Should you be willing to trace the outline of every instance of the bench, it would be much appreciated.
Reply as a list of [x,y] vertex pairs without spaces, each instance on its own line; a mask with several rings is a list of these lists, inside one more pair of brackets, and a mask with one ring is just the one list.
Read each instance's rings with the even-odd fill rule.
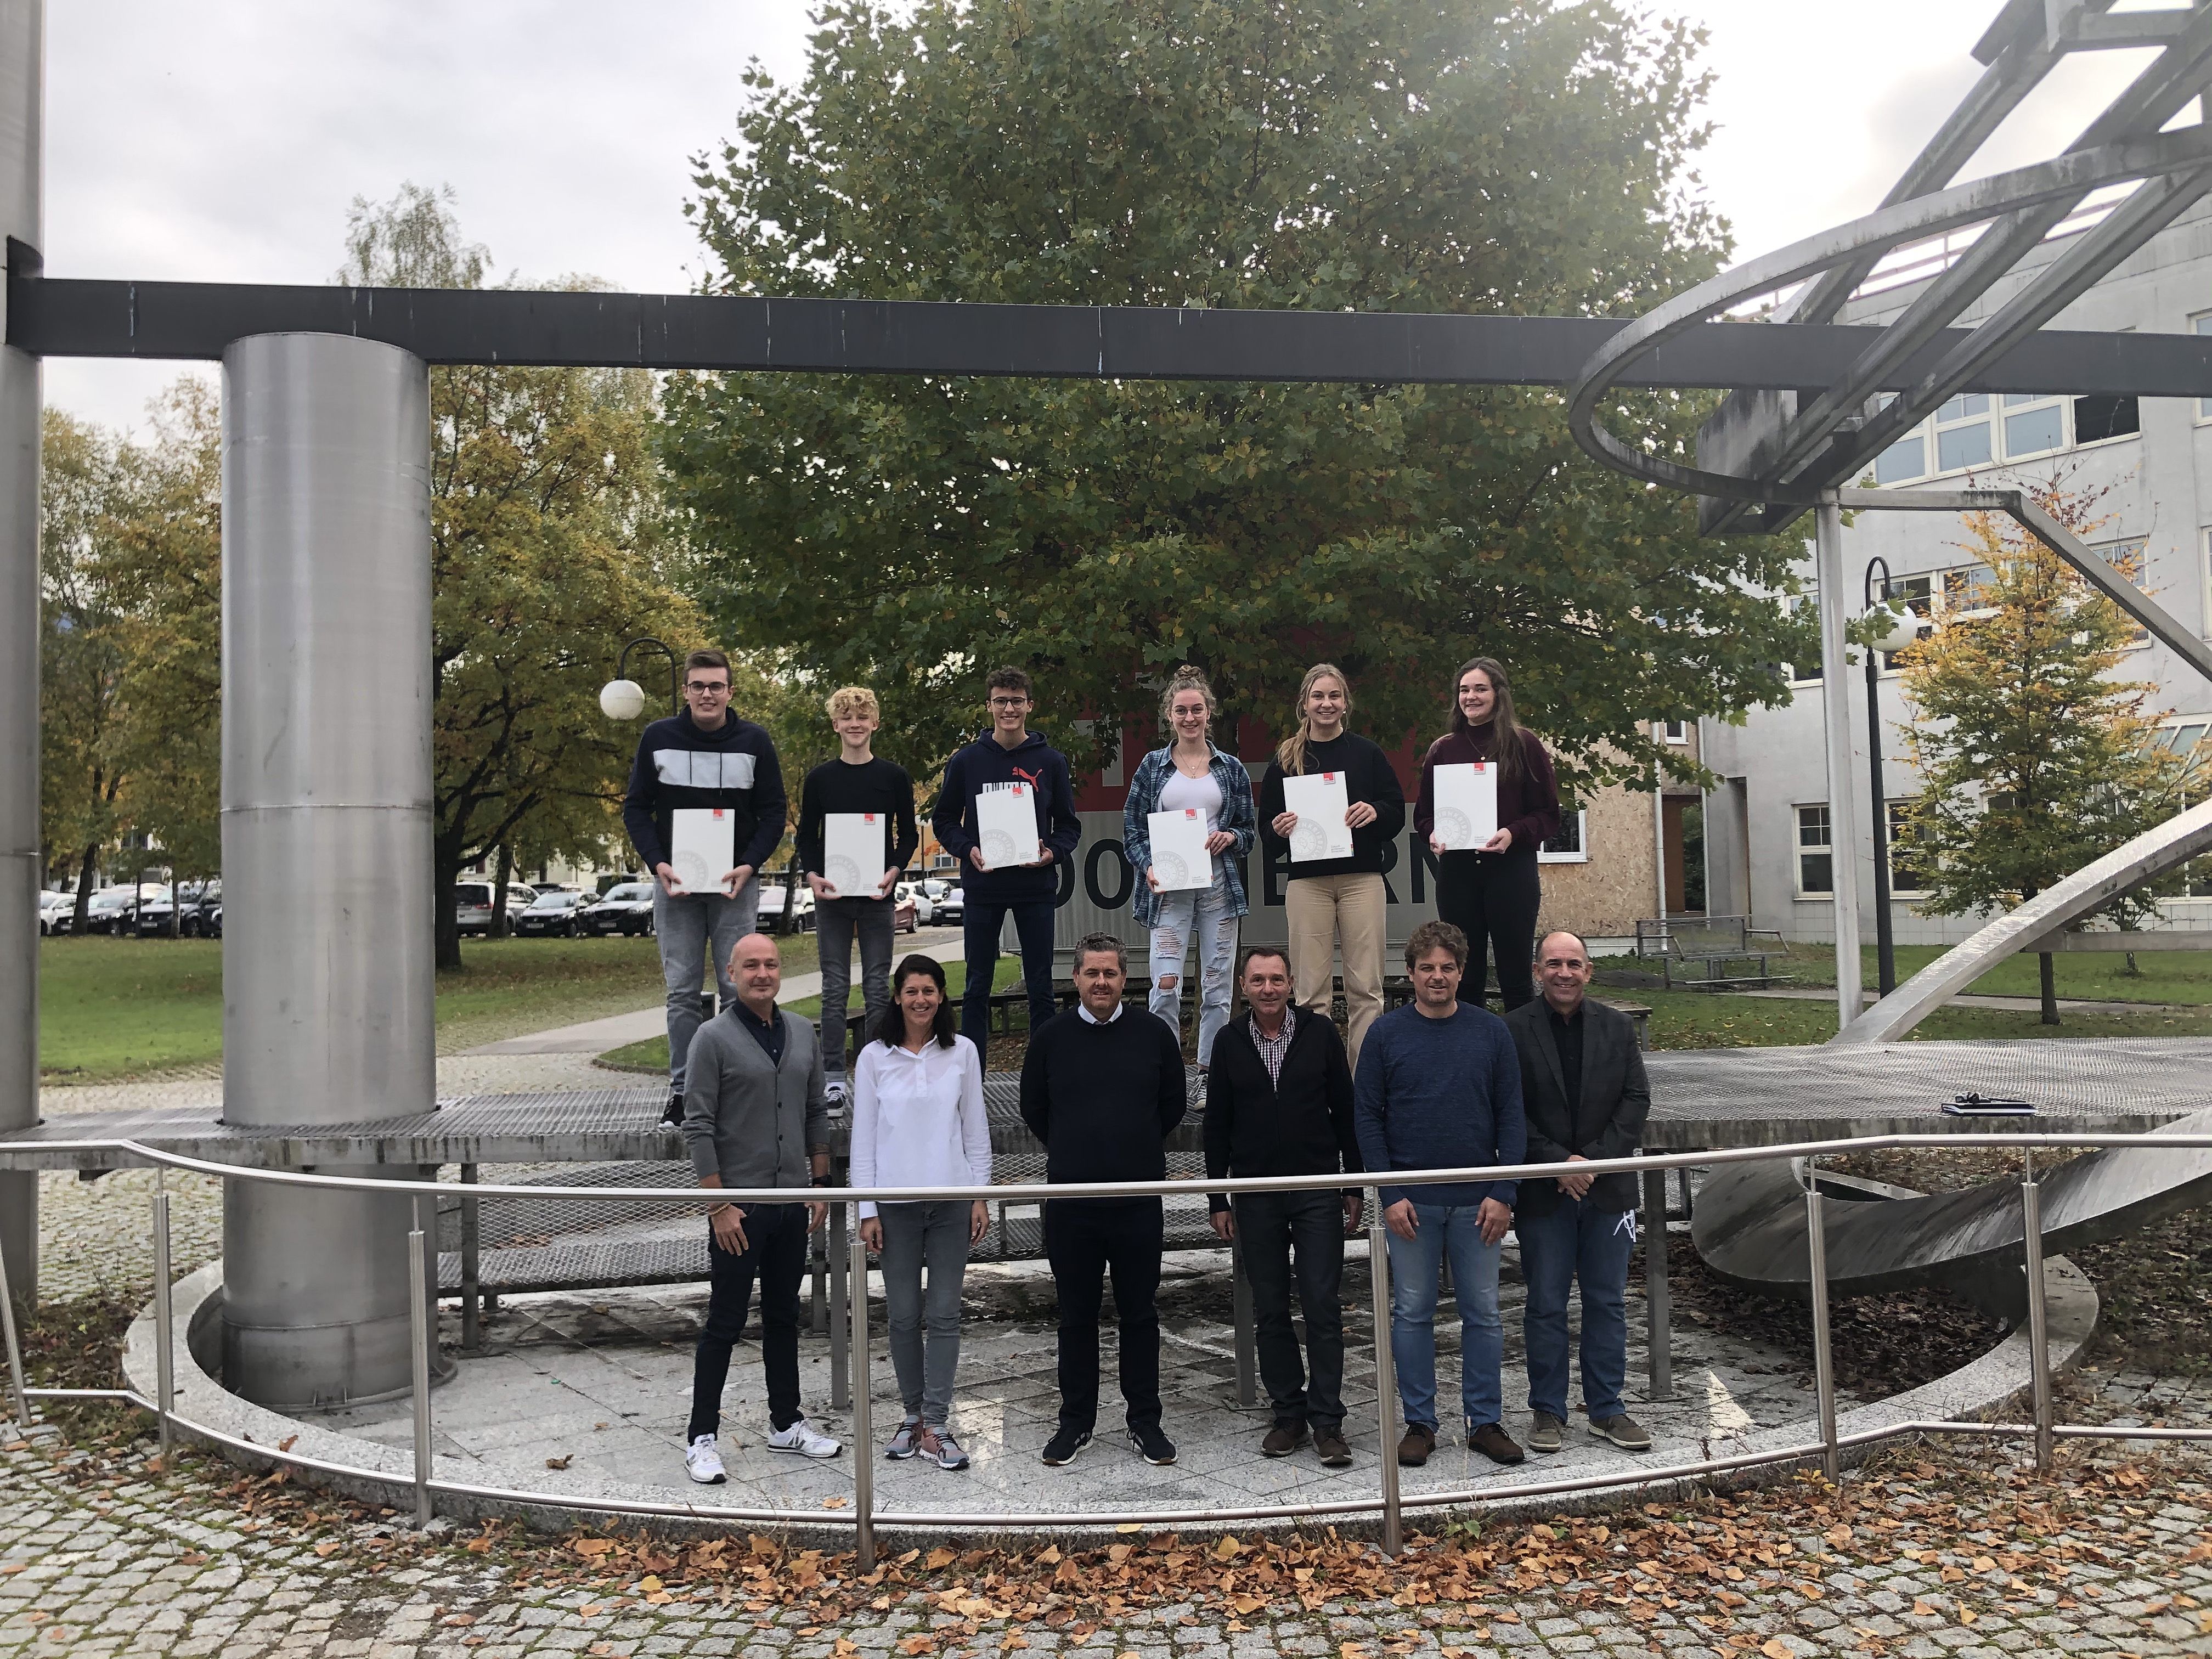
[[1774,973],[1769,966],[1772,955],[1782,953],[1778,939],[1770,950],[1764,931],[1752,928],[1748,916],[1671,916],[1636,921],[1636,953],[1640,957],[1656,957],[1662,968],[1663,988],[1707,990],[1760,989],[1790,981],[1790,976]]

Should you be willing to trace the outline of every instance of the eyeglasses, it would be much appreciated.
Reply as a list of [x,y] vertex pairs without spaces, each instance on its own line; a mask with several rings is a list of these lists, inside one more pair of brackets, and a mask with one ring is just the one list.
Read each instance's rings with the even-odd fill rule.
[[719,683],[693,682],[686,682],[685,689],[687,692],[700,695],[712,695],[728,696],[732,689],[728,684]]
[[994,708],[1018,709],[1028,706],[1030,699],[1024,697],[993,697],[989,699],[989,706]]

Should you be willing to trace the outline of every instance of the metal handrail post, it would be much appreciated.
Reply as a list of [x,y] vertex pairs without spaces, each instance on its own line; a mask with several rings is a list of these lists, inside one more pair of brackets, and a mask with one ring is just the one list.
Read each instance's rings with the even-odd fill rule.
[[858,1200],[851,1206],[852,1224],[849,1229],[852,1422],[854,1443],[855,1503],[858,1570],[864,1574],[873,1571],[877,1563],[874,1524],[873,1455],[867,1302],[867,1257],[860,1224]]
[[[462,1352],[470,1354],[479,1353],[482,1346],[480,1200],[466,1192],[461,1199],[460,1264],[462,1302]],[[466,1163],[460,1167],[460,1180],[465,1188],[478,1183],[478,1165]]]
[[1840,1481],[1840,1449],[1838,1444],[1827,1285],[1823,1199],[1817,1184],[1817,1159],[1808,1159],[1806,1167],[1806,1201],[1808,1256],[1808,1280],[1812,1313],[1817,1407],[1823,1451],[1823,1471],[1831,1484]]
[[173,1344],[170,1203],[161,1171],[157,1170],[157,1183],[152,1203],[155,1328],[157,1346],[156,1366],[157,1414],[160,1455],[165,1470],[169,1465],[173,1448]]
[[854,1249],[858,1247],[857,1226],[848,1231],[848,1205],[841,1203],[830,1206],[825,1252],[828,1285],[828,1330],[831,1369],[831,1410],[850,1409],[849,1301],[853,1293],[848,1283],[848,1267]]
[[1383,1221],[1380,1188],[1368,1188],[1370,1263],[1380,1440],[1379,1455],[1382,1510],[1382,1549],[1394,1558],[1402,1551],[1400,1482],[1396,1455],[1398,1401],[1391,1343],[1391,1292],[1387,1228]]
[[8,1279],[4,1249],[0,1251],[0,1334],[3,1334],[15,1403],[15,1419],[22,1431],[27,1434],[34,1425],[28,1398],[27,1385],[11,1288]]
[[416,1196],[412,1202],[413,1227],[409,1236],[410,1342],[413,1424],[416,1524],[418,1528],[427,1528],[434,1516],[430,1484],[432,1470],[428,1293],[425,1267],[425,1240],[421,1196]]
[[2054,1432],[2053,1390],[2050,1368],[2045,1261],[2040,1221],[2039,1184],[2035,1178],[2032,1149],[2026,1152],[2021,1187],[2024,1232],[2024,1261],[2031,1366],[2031,1382],[2034,1428],[2034,1455],[2037,1469],[2047,1473],[2052,1466]]

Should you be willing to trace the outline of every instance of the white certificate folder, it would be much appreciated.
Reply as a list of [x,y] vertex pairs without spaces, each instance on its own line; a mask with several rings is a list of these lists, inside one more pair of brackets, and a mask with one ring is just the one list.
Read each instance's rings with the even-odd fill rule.
[[1437,765],[1433,771],[1433,825],[1447,850],[1477,850],[1485,845],[1498,831],[1498,796],[1496,768],[1493,762]]
[[1205,888],[1212,884],[1212,860],[1206,847],[1208,833],[1205,814],[1194,808],[1149,813],[1147,820],[1152,854],[1152,869],[1161,890],[1182,890]]
[[1291,836],[1291,858],[1294,863],[1349,857],[1353,854],[1352,832],[1344,821],[1350,806],[1344,774],[1338,772],[1286,776],[1284,780],[1285,809],[1298,819]]
[[1036,863],[1042,856],[1032,787],[1018,781],[1002,788],[984,790],[975,797],[974,822],[980,848],[986,866],[991,870]]
[[885,815],[878,812],[831,812],[824,815],[823,877],[842,897],[872,896],[887,866]]
[[672,812],[670,863],[683,890],[694,894],[714,891],[735,864],[734,817],[727,808],[678,808]]

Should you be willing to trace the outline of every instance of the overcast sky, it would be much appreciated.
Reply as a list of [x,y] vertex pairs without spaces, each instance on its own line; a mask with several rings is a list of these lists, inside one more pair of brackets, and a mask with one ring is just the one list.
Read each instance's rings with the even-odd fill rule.
[[[809,24],[799,0],[631,0],[618,8],[577,0],[358,0],[345,8],[272,0],[49,0],[46,265],[51,276],[311,283],[329,281],[339,263],[346,206],[357,195],[387,198],[402,179],[453,185],[465,231],[489,246],[497,270],[537,279],[585,272],[635,291],[682,291],[693,285],[698,254],[680,210],[690,185],[688,157],[730,135],[749,58],[789,81],[802,66]],[[1658,9],[1707,24],[1717,134],[1702,167],[1705,187],[1737,227],[1739,252],[1753,254],[1870,209],[1974,76],[1967,49],[1996,10],[1997,0],[1678,0]],[[2081,55],[1993,140],[1975,173],[2042,158],[2073,137],[2147,54]],[[100,421],[131,425],[178,366],[59,361],[46,367],[48,401]]]

